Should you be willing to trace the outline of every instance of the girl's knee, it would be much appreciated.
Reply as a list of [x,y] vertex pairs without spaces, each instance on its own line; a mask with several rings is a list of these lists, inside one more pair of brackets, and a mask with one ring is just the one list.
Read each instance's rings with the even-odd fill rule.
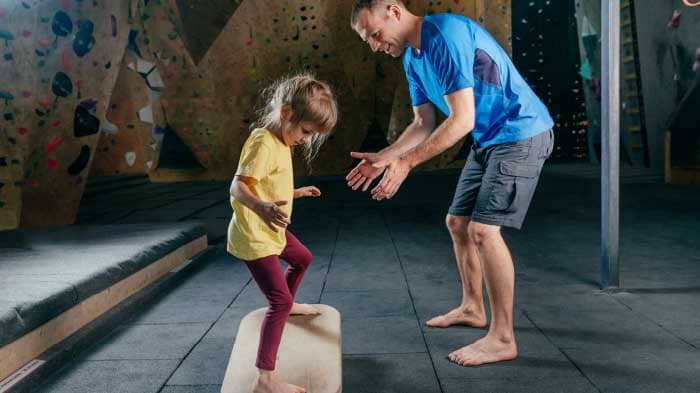
[[275,311],[284,312],[288,313],[291,309],[293,305],[294,301],[293,296],[288,292],[286,293],[275,296],[275,298],[270,300],[269,304],[271,309]]
[[302,247],[295,253],[294,257],[294,261],[289,261],[295,268],[305,270],[309,267],[313,260],[313,256],[311,252],[306,247]]
[[301,264],[305,267],[303,268],[308,268],[312,262],[313,258],[312,254],[308,248],[304,247],[303,251],[301,254]]

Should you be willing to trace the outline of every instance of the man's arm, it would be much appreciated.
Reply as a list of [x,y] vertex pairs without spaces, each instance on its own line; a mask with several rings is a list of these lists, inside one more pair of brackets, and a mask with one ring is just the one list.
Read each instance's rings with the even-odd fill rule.
[[372,191],[373,198],[379,200],[392,197],[413,168],[443,152],[455,144],[473,130],[475,122],[475,108],[473,88],[465,88],[446,95],[445,98],[450,110],[450,115],[426,140],[400,156],[377,162],[373,165],[378,168],[387,168],[382,180]]
[[379,152],[380,156],[385,159],[400,156],[422,143],[428,138],[436,126],[436,114],[434,106],[430,103],[426,103],[422,105],[413,107],[414,119],[401,134],[397,140],[392,144]]
[[445,96],[451,115],[429,136],[425,142],[418,145],[401,156],[409,165],[411,169],[436,156],[451,147],[473,130],[475,122],[475,108],[473,88],[466,88],[457,91]]
[[410,150],[427,139],[435,127],[436,121],[436,115],[434,106],[429,103],[413,107],[414,119],[395,142],[391,145],[377,153],[360,153],[352,152],[351,156],[362,160],[346,177],[349,186],[355,191],[362,186],[362,191],[366,191],[373,180],[383,172],[383,168],[380,169],[372,167],[372,163],[382,160],[399,156]]

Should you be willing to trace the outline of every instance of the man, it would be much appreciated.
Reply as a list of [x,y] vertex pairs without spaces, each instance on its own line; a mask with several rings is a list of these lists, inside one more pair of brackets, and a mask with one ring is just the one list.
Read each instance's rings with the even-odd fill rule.
[[[530,203],[544,162],[553,150],[552,120],[546,108],[517,71],[507,54],[485,29],[464,16],[445,14],[420,17],[410,13],[401,0],[356,0],[351,17],[352,27],[374,51],[381,51],[395,57],[402,56],[415,118],[395,143],[377,153],[352,153],[353,157],[363,160],[347,175],[348,185],[354,190],[367,190],[372,181],[383,172],[383,178],[371,192],[374,199],[381,200],[393,197],[412,169],[454,145],[471,131],[474,143],[460,178],[446,221],[451,236],[463,287],[462,302],[458,307],[427,322],[430,327],[447,327],[452,325],[487,326],[482,289],[482,276],[486,284],[492,320],[485,337],[448,355],[452,361],[466,367],[514,359],[518,353],[513,328],[514,269],[512,259],[500,232],[502,225],[520,229]],[[436,128],[435,106],[449,117]]]

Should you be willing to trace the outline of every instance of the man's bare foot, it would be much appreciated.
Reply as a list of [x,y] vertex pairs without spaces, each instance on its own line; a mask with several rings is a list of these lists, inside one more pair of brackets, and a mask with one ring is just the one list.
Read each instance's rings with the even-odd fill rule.
[[290,315],[319,315],[322,313],[318,309],[308,304],[304,304],[294,303],[290,311]]
[[484,310],[476,312],[471,310],[466,310],[460,307],[452,310],[446,314],[437,316],[426,322],[426,325],[430,327],[435,327],[446,328],[453,325],[464,325],[478,328],[482,328],[486,326],[486,316]]
[[476,366],[489,363],[493,363],[502,361],[513,360],[518,356],[517,345],[514,340],[507,342],[487,336],[475,342],[449,354],[448,357],[451,361],[462,366]]
[[300,387],[280,380],[271,372],[265,372],[260,374],[254,382],[253,389],[253,393],[306,393],[306,389]]

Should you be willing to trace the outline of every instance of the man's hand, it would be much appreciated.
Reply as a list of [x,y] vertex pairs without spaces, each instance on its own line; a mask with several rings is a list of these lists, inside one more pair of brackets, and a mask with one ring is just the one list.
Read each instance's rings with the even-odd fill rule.
[[379,184],[372,190],[372,198],[379,201],[384,199],[388,199],[393,197],[407,177],[411,170],[409,163],[404,159],[400,157],[390,159],[374,163],[372,167],[386,169],[383,177]]
[[311,197],[319,197],[321,194],[321,192],[317,187],[313,186],[305,186],[307,187],[302,187],[298,189],[294,190],[294,198]]
[[290,223],[287,214],[280,209],[280,206],[285,206],[288,202],[286,201],[279,201],[275,202],[262,202],[254,211],[268,226],[272,231],[277,232],[277,227],[282,228],[286,228]]
[[372,164],[381,160],[380,154],[374,153],[365,153],[351,152],[351,156],[362,160],[346,177],[349,186],[354,191],[361,187],[363,192],[367,191],[373,180],[379,176],[384,170],[384,168],[375,168]]

